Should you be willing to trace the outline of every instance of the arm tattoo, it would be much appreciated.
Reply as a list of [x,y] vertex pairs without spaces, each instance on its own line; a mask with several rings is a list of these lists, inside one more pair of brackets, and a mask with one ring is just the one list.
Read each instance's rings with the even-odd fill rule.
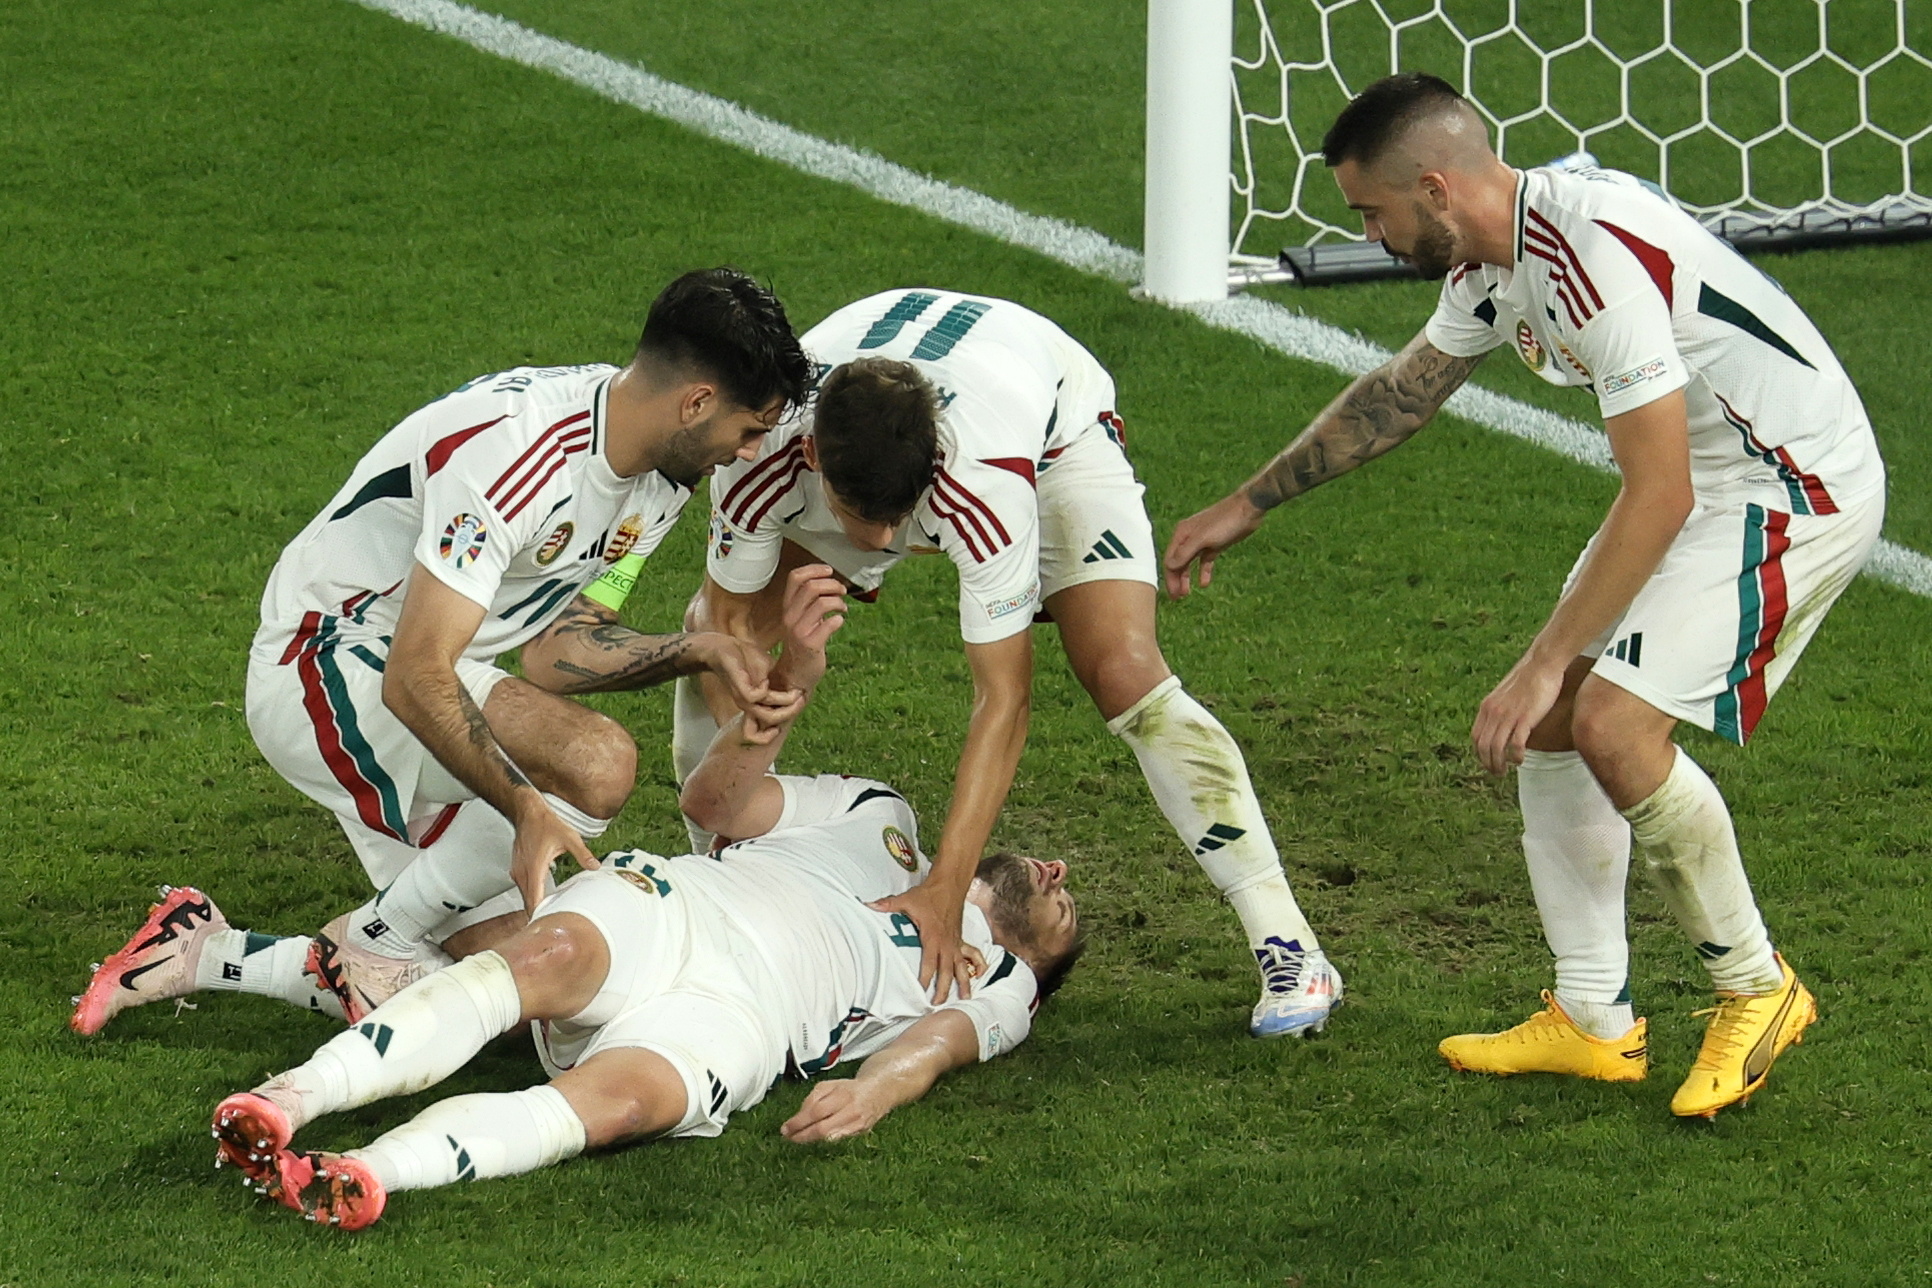
[[1454,357],[1419,339],[1383,366],[1357,379],[1247,486],[1247,500],[1264,511],[1346,472],[1404,442],[1427,422],[1484,357]]
[[501,749],[483,713],[460,681],[457,687],[458,702],[466,721],[470,743],[483,756],[501,766],[512,789],[532,786],[529,780]]
[[699,668],[690,656],[688,634],[647,635],[621,625],[613,613],[580,597],[540,638],[560,645],[566,654],[553,657],[550,669],[568,679],[552,691],[575,693],[636,689],[654,686]]

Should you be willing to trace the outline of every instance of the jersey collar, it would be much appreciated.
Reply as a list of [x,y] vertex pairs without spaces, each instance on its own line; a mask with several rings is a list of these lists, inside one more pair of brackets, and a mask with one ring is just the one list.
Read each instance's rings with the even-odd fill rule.
[[1513,259],[1511,267],[1512,272],[1520,272],[1525,252],[1524,246],[1529,180],[1529,175],[1524,170],[1516,170],[1516,193],[1513,205]]

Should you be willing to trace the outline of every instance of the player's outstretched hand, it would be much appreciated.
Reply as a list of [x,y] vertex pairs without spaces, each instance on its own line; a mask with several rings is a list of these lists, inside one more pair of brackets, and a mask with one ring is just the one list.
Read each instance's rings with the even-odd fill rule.
[[795,568],[788,575],[783,611],[782,651],[778,665],[778,679],[791,688],[809,692],[823,676],[827,667],[825,649],[830,637],[844,625],[847,607],[845,599],[846,587],[831,567],[819,563]]
[[1503,776],[1511,765],[1521,765],[1530,735],[1555,704],[1563,686],[1564,668],[1541,663],[1526,654],[1483,701],[1472,729],[1472,742],[1484,768],[1493,775]]
[[801,1144],[832,1142],[867,1133],[884,1116],[889,1107],[867,1093],[865,1088],[856,1078],[821,1082],[811,1090],[796,1113],[780,1126],[781,1133],[787,1140]]
[[1199,585],[1204,588],[1211,584],[1214,561],[1224,551],[1248,537],[1259,528],[1267,513],[1250,503],[1243,491],[1237,490],[1213,505],[1183,520],[1177,525],[1165,551],[1163,562],[1167,592],[1173,599],[1185,598],[1192,589],[1194,563],[1199,563]]
[[960,999],[971,997],[971,981],[986,968],[982,954],[962,940],[963,896],[951,899],[931,878],[905,893],[868,905],[880,911],[900,913],[911,919],[918,930],[922,953],[919,977],[922,987],[930,987],[934,1004],[944,1003],[956,986]]
[[600,865],[577,832],[558,817],[538,793],[527,788],[518,794],[525,803],[515,823],[512,859],[512,876],[523,897],[526,912],[533,912],[545,895],[546,880],[556,859],[568,853],[584,870],[594,870]]

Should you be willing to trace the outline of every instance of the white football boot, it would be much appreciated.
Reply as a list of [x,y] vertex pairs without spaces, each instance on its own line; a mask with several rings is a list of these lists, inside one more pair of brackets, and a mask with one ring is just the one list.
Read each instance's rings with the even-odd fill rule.
[[1251,1015],[1250,1035],[1265,1038],[1302,1035],[1323,1030],[1333,1009],[1341,1003],[1344,993],[1343,979],[1320,949],[1302,950],[1298,941],[1287,941],[1272,936],[1254,952],[1262,974],[1263,992]]

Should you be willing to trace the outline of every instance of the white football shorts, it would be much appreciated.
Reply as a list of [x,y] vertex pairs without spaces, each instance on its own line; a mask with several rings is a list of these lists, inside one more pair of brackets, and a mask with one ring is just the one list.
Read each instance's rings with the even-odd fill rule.
[[[475,798],[384,705],[380,691],[387,647],[378,639],[343,638],[326,617],[316,629],[259,634],[251,650],[246,689],[246,717],[254,741],[270,764],[297,789],[335,814],[376,890],[386,887],[452,819],[455,805]],[[464,658],[457,661],[456,673],[480,709],[507,672],[487,663]]]
[[[1657,569],[1624,614],[1585,653],[1599,656],[1592,671],[1664,712],[1740,745],[1749,740],[1767,705],[1841,593],[1863,567],[1880,534],[1884,513],[1883,494],[1833,515],[1793,515],[1752,502],[1716,498],[1698,503]],[[1564,583],[1566,592],[1596,541],[1594,537]]]
[[670,1136],[711,1137],[721,1133],[731,1113],[757,1105],[785,1070],[787,1049],[781,1021],[761,1017],[758,998],[773,993],[755,953],[701,897],[689,897],[677,888],[675,870],[662,857],[633,850],[607,856],[601,869],[577,874],[537,908],[535,917],[570,911],[595,924],[611,953],[611,968],[595,1000],[572,1020],[532,1023],[539,1056],[552,1077],[606,1050],[645,1048],[667,1060],[679,1073],[687,1093],[686,1111]]

